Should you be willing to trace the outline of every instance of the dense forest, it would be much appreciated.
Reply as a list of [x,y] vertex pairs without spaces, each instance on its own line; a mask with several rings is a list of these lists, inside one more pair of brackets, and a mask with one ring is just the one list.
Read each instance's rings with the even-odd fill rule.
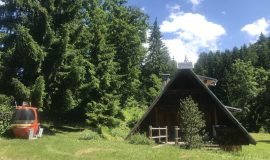
[[219,80],[216,87],[211,88],[216,95],[226,105],[242,109],[242,112],[236,115],[237,119],[250,131],[270,131],[270,81],[269,77],[270,69],[270,38],[262,34],[261,33],[256,43],[251,44],[248,46],[244,45],[239,48],[235,47],[231,50],[226,50],[222,52],[219,51],[200,54],[198,61],[195,66],[195,72],[198,74],[205,75],[216,78]]
[[[148,16],[139,9],[128,5],[126,0],[62,0],[58,1],[52,0],[43,1],[39,0],[6,0],[4,5],[0,6],[0,107],[2,125],[0,129],[0,135],[4,127],[3,113],[10,113],[15,102],[19,105],[24,101],[30,101],[32,105],[38,107],[43,119],[65,122],[84,122],[90,126],[95,127],[103,126],[114,127],[125,121],[130,128],[142,109],[146,108],[158,94],[162,85],[161,74],[166,73],[173,75],[176,71],[176,62],[170,57],[167,49],[162,41],[162,37],[157,20],[152,24],[148,24]],[[236,116],[239,120],[249,131],[270,130],[270,81],[269,77],[270,65],[270,39],[262,34],[256,43],[229,50],[205,53],[201,53],[194,70],[198,74],[216,78],[219,80],[217,86],[210,89],[227,105],[240,108],[244,110]],[[150,28],[150,36],[146,38],[146,32]],[[144,47],[146,42],[150,47]]]
[[[124,114],[135,114],[146,107],[159,92],[161,85],[161,73],[172,73],[176,72],[176,62],[170,58],[168,51],[161,39],[162,37],[156,20],[153,25],[148,23],[148,16],[138,8],[128,6],[126,0],[53,0],[44,1],[36,0],[6,0],[4,5],[0,6],[0,22],[1,26],[0,41],[0,113],[9,113],[11,104],[15,106],[15,102],[19,105],[24,101],[29,101],[34,106],[38,107],[43,119],[62,122],[71,121],[84,122],[93,127],[103,126],[114,127],[131,117]],[[146,32],[150,28],[150,37],[146,37]],[[149,47],[144,47],[145,43],[149,43]],[[6,122],[2,118],[1,122]]]

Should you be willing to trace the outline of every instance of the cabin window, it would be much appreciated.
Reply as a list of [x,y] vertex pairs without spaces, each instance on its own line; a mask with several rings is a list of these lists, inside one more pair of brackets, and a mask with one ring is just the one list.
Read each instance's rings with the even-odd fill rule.
[[35,115],[33,111],[34,110],[26,109],[18,109],[20,110],[16,110],[13,117],[14,121],[21,120],[27,120],[25,121],[31,120],[35,120]]

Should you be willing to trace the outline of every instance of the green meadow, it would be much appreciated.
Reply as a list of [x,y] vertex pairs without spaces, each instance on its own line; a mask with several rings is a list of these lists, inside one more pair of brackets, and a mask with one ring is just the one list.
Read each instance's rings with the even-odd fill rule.
[[227,152],[217,149],[213,150],[201,149],[188,150],[172,145],[136,145],[130,144],[126,141],[119,139],[107,140],[103,139],[93,140],[79,140],[83,132],[79,131],[75,132],[58,132],[52,135],[45,135],[41,138],[36,140],[10,139],[4,138],[0,138],[0,160],[46,160],[50,159],[61,160],[83,159],[100,160],[167,160],[184,159],[191,160],[229,160],[270,160],[270,134],[259,133],[251,135],[257,140],[257,145],[243,146],[242,151],[236,152]]

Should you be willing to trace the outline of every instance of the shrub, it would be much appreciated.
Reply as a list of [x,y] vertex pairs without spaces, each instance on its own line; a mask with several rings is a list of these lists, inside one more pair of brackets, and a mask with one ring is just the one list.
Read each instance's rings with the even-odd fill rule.
[[263,126],[259,129],[259,133],[268,133],[267,128]]
[[91,130],[86,130],[82,132],[79,138],[79,140],[97,140],[101,139],[100,135],[97,133]]
[[129,107],[124,109],[123,112],[126,124],[126,126],[130,128],[134,127],[137,122],[142,116],[145,111],[145,108],[147,107],[142,107],[140,108],[137,106],[133,107]]
[[119,137],[115,137],[114,134],[113,136],[111,132],[112,130],[113,129],[106,126],[101,126],[99,130],[99,132],[102,138],[106,139],[107,140],[118,140],[123,139]]
[[148,138],[148,136],[147,138],[145,134],[134,134],[134,135],[130,137],[128,142],[131,144],[140,145],[150,145],[154,144],[154,141]]
[[203,142],[203,129],[205,126],[205,121],[204,121],[202,112],[199,111],[198,104],[194,102],[192,98],[190,97],[188,97],[182,100],[181,99],[180,105],[179,116],[181,124],[180,124],[182,132],[183,132],[183,139],[185,142],[185,147],[188,149],[197,148],[201,147],[201,146]]
[[120,104],[119,100],[115,99],[114,95],[112,94],[105,94],[103,98],[102,96],[96,103],[96,101],[92,101],[87,104],[86,111],[86,115],[87,117],[86,122],[90,125],[94,127],[104,126],[115,127],[119,125],[121,121],[122,115],[122,114],[121,110],[119,106]]
[[128,127],[124,126],[124,124],[120,124],[120,126],[115,128],[113,128],[110,130],[110,134],[114,137],[118,137],[122,139],[124,139],[127,135],[129,132],[130,131]]
[[0,135],[1,135],[5,134],[8,130],[9,129],[12,116],[12,105],[11,107],[12,98],[0,94]]
[[39,111],[42,111],[43,109],[43,102],[45,95],[45,81],[43,76],[39,76],[36,80],[35,83],[32,88],[31,93],[31,101],[33,105],[34,106],[39,108]]

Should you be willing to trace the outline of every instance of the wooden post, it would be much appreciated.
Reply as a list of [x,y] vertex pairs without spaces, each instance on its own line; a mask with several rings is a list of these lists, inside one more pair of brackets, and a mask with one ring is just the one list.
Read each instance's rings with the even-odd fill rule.
[[165,126],[166,130],[165,128],[166,136],[166,143],[168,143],[168,130],[167,126]]
[[217,112],[215,107],[214,110],[214,124],[217,125],[218,123],[217,116]]
[[158,129],[158,138],[159,136],[158,140],[159,138],[159,143],[161,143],[161,136],[160,138],[161,134],[161,129]]
[[178,126],[175,126],[175,144],[178,144]]
[[152,126],[150,124],[149,129],[149,137],[151,140],[152,136]]

